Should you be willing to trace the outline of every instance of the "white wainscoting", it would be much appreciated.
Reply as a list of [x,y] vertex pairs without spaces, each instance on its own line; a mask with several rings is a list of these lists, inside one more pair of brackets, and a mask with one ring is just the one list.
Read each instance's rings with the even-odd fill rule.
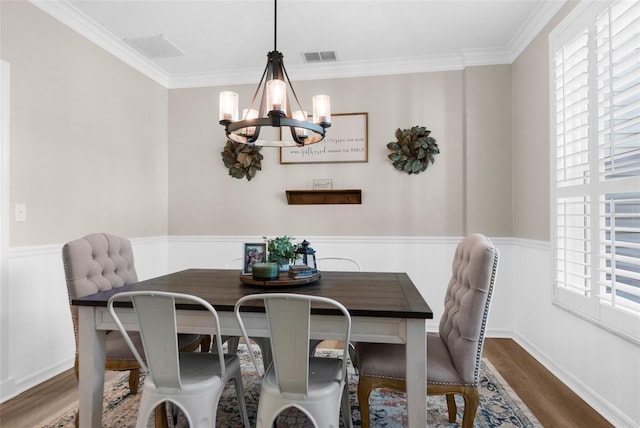
[[[42,246],[11,248],[8,254],[8,280],[2,287],[3,308],[8,308],[7,313],[2,313],[1,343],[8,345],[0,350],[3,366],[8,369],[0,374],[0,402],[3,402],[73,366],[75,347],[72,324],[61,253],[63,244]],[[132,239],[138,276],[141,280],[167,273],[167,237],[157,237]]]
[[7,348],[1,350],[2,359],[7,359],[8,373],[2,373],[0,388],[3,401],[72,366],[75,346],[59,246],[54,253],[54,248],[50,246],[41,247],[17,248],[10,249],[8,256],[8,282],[2,286],[9,314],[3,314],[2,336],[5,336],[2,343],[7,343]]
[[[548,242],[509,238],[492,238],[501,253],[487,335],[493,337],[512,337],[616,426],[640,426],[640,412],[637,405],[640,392],[639,347],[566,312],[551,303],[550,251]],[[6,372],[0,373],[0,403],[73,366],[75,348],[61,257],[61,245],[56,245],[10,249],[8,256],[9,280],[2,288],[8,314],[2,314],[1,344],[7,343],[9,348],[0,350]],[[428,323],[428,331],[437,330],[445,290],[449,280],[452,256],[461,237],[317,237],[305,237],[320,256],[343,256],[357,259],[365,271],[392,271],[407,272],[434,311],[434,320]],[[230,260],[242,256],[243,242],[261,242],[261,236],[161,236],[132,239],[139,278],[144,279],[192,267],[207,268],[224,268]]]

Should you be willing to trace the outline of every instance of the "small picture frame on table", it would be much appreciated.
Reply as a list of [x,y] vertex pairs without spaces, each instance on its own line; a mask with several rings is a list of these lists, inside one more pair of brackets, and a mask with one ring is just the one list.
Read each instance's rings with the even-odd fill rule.
[[252,275],[252,267],[253,263],[258,262],[266,262],[267,247],[267,243],[244,243],[243,250],[243,264],[242,275]]

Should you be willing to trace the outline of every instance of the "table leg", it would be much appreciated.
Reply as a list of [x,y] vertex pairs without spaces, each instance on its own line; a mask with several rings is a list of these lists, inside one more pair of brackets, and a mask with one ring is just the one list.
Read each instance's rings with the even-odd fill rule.
[[408,426],[413,427],[427,427],[426,408],[426,324],[425,319],[407,319],[406,356],[406,373],[408,374],[406,382],[407,392]]
[[95,328],[95,316],[94,307],[86,306],[80,306],[78,315],[79,361],[79,427],[102,428],[102,411],[104,384],[106,341],[106,332]]

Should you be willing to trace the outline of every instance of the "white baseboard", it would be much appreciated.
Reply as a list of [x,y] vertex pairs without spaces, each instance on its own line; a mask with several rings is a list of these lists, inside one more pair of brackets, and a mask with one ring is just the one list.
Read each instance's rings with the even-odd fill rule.
[[637,428],[638,425],[619,411],[615,406],[595,391],[586,385],[579,379],[571,375],[565,370],[556,364],[541,350],[529,341],[516,333],[513,333],[511,338],[531,355],[556,377],[568,387],[590,406],[614,426],[620,428]]

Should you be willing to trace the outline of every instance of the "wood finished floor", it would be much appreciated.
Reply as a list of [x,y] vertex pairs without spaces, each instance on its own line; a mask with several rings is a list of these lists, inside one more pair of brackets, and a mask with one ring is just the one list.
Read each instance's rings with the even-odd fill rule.
[[596,428],[613,426],[558,379],[514,341],[510,339],[489,338],[485,340],[483,356],[490,361],[544,427],[585,427]]
[[[586,427],[595,428],[612,426],[603,418],[517,344],[511,339],[488,338],[485,342],[484,355],[496,368],[538,419],[544,427]],[[0,404],[0,426],[10,428],[31,428],[77,399],[77,384],[72,370],[68,370],[46,382],[27,391],[15,398]]]

